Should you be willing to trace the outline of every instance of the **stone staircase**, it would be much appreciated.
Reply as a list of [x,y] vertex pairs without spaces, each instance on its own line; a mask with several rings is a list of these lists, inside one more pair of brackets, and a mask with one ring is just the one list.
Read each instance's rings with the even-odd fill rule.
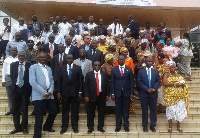
[[[123,127],[119,133],[115,133],[115,115],[113,114],[109,115],[105,115],[105,125],[104,130],[105,128],[106,133],[101,133],[96,131],[97,125],[97,118],[95,118],[95,131],[91,134],[87,134],[87,120],[85,111],[84,104],[80,104],[79,123],[79,134],[74,134],[71,127],[71,122],[69,125],[68,131],[64,134],[60,136],[61,124],[61,113],[58,114],[55,120],[53,127],[56,131],[55,133],[42,132],[42,137],[47,138],[55,138],[59,137],[72,138],[200,138],[200,90],[200,69],[192,68],[192,77],[193,81],[187,83],[189,87],[190,93],[190,101],[189,105],[190,109],[190,113],[189,117],[184,120],[181,124],[181,128],[183,129],[183,133],[179,133],[176,129],[176,123],[174,120],[173,127],[173,131],[170,135],[167,131],[168,129],[168,123],[165,114],[158,114],[157,119],[156,133],[152,133],[150,130],[147,134],[143,132],[141,123],[142,121],[140,100],[136,101],[136,109],[137,109],[135,114],[130,114],[129,120],[130,124],[130,132],[124,132]],[[7,98],[5,90],[0,83],[0,138],[29,138],[33,137],[34,124],[35,118],[30,115],[33,110],[33,106],[31,104],[29,107],[29,123],[28,127],[29,133],[28,135],[23,135],[22,133],[18,133],[14,135],[9,135],[9,132],[14,129],[12,116],[5,116],[5,114],[8,110],[7,102]],[[2,65],[0,65],[0,80],[1,78],[1,71]],[[46,119],[46,116],[43,118]],[[97,111],[96,114],[97,116]]]

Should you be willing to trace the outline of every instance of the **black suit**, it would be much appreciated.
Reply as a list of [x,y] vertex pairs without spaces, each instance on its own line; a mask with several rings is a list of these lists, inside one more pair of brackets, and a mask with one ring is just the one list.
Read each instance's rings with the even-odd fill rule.
[[95,36],[99,36],[102,35],[107,36],[107,31],[106,27],[103,26],[101,27],[98,26],[94,28],[95,30]]
[[93,49],[89,49],[86,53],[86,58],[92,61],[92,62],[97,61],[99,61],[102,66],[104,63],[104,59],[103,52],[99,50],[96,49],[95,51],[96,51],[95,55],[93,52]]
[[[50,47],[49,43],[48,43],[44,45],[44,52],[50,54]],[[54,45],[53,56],[54,56],[59,53],[57,49],[58,49],[58,44],[54,44],[56,43],[52,44]]]
[[33,26],[34,30],[37,28],[41,29],[39,30],[42,31],[43,31],[44,27],[43,28],[43,23],[37,22],[33,22]]
[[[12,84],[13,99],[12,103],[12,110],[14,125],[15,129],[20,130],[27,129],[28,121],[28,103],[31,91],[31,87],[29,83],[29,68],[31,65],[31,63],[27,62],[25,63],[24,78],[23,76],[24,81],[24,85],[21,88],[16,85],[18,76],[19,76],[18,70],[19,64],[18,60],[17,62],[11,63],[10,68]],[[23,112],[21,126],[20,123],[20,109],[22,103],[22,109]]]
[[98,97],[97,94],[97,88],[96,79],[94,71],[90,71],[92,72],[87,73],[85,81],[85,91],[84,96],[89,98],[89,102],[87,104],[87,125],[88,129],[92,129],[94,128],[94,124],[95,110],[97,105],[98,113],[98,124],[97,128],[99,129],[103,129],[104,125],[104,114],[106,103],[106,96],[109,96],[110,94],[110,92],[108,90],[108,80],[107,76],[104,72],[100,71],[101,77],[101,87],[100,85],[102,91]]
[[74,46],[71,46],[68,54],[72,54],[74,59],[75,60],[79,58],[79,52],[78,47]]
[[135,48],[134,47],[130,47],[128,50],[129,54],[129,58],[130,56],[133,60],[135,64],[135,61],[136,63],[137,57],[135,53]]
[[[28,41],[28,37],[27,30],[29,31],[29,29],[22,29],[24,30],[20,30],[21,33],[21,37],[23,41],[27,42]],[[32,33],[31,34],[32,37],[34,32],[32,31],[34,30],[31,30]]]
[[78,129],[78,96],[79,92],[82,92],[82,88],[83,78],[81,68],[80,66],[73,64],[72,71],[71,81],[70,82],[67,69],[67,65],[63,65],[60,70],[60,75],[58,79],[58,86],[57,93],[60,93],[62,97],[62,127],[63,129],[67,129],[68,127],[69,119],[70,103],[71,105],[71,120],[72,128],[74,129]]
[[138,22],[133,20],[134,21],[131,21],[129,25],[128,26],[128,27],[130,30],[131,35],[129,35],[135,39],[135,40],[139,39],[139,26]]

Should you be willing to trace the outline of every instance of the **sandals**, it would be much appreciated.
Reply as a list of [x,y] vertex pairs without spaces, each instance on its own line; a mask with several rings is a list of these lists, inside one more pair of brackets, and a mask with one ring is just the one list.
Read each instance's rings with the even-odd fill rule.
[[177,128],[177,132],[178,131],[181,133],[183,133],[183,130],[181,128]]
[[168,131],[170,133],[172,133],[172,128],[169,128]]

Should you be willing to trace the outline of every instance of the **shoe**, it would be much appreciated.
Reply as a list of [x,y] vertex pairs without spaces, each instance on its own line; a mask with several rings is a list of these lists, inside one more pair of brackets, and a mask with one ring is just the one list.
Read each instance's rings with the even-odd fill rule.
[[67,128],[62,128],[60,132],[60,134],[64,134],[67,130]]
[[144,126],[143,128],[143,132],[148,132],[147,126]]
[[126,127],[124,128],[125,132],[129,132],[130,131],[128,127]]
[[54,132],[56,131],[52,129],[53,128],[47,129],[43,128],[43,131]]
[[23,132],[23,134],[28,134],[29,133],[27,129],[24,129]]
[[105,129],[104,131],[102,127],[101,129],[96,129],[99,131],[103,133],[105,132]]
[[73,129],[74,133],[79,133],[79,130],[76,128],[77,129]]
[[18,129],[15,129],[8,134],[14,134],[22,131]]
[[88,129],[88,134],[90,134],[95,130],[90,129]]
[[151,126],[150,125],[150,129],[152,132],[156,132],[156,131],[155,127]]
[[9,111],[4,115],[11,115],[12,114],[11,111]]
[[120,128],[116,128],[115,131],[115,132],[119,132],[120,130]]

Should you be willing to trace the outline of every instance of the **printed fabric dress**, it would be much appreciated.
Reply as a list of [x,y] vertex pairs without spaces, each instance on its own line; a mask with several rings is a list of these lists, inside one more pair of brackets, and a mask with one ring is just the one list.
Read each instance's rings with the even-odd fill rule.
[[[181,87],[175,87],[173,86],[169,87],[165,87],[164,90],[164,96],[165,104],[167,108],[166,109],[166,114],[167,120],[171,120],[172,119],[180,122],[184,120],[184,118],[188,116],[189,114],[189,93],[187,85],[185,85]],[[170,77],[168,78],[168,82],[171,83],[176,83],[183,80],[185,79],[181,76],[177,77],[173,76],[172,77],[170,73]]]

